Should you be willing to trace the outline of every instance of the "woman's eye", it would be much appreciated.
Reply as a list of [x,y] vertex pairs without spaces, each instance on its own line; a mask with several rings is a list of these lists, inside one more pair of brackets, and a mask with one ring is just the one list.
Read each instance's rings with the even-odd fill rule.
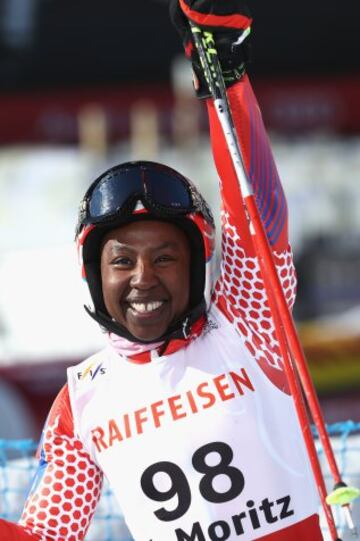
[[127,257],[119,257],[115,259],[114,259],[113,263],[114,265],[127,266],[131,265],[131,259]]
[[157,262],[162,263],[168,262],[173,260],[174,258],[172,256],[168,255],[160,255],[156,260]]

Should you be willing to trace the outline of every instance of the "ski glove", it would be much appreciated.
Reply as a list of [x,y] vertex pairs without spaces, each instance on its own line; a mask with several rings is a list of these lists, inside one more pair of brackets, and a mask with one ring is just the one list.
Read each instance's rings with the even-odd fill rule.
[[246,65],[249,61],[249,38],[242,39],[244,33],[249,31],[252,19],[244,0],[170,0],[170,19],[180,34],[186,55],[192,63],[194,75],[194,84],[196,95],[200,98],[210,97],[208,86],[202,70],[200,60],[193,41],[192,33],[190,29],[188,19],[203,29],[213,32],[226,86],[230,86],[239,80],[245,72]]

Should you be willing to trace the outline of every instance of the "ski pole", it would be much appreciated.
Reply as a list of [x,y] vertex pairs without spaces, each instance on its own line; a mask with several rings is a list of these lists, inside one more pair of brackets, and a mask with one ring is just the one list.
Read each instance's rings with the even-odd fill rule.
[[[284,359],[284,364],[297,408],[300,423],[325,512],[333,539],[336,539],[336,530],[331,511],[326,501],[326,490],[318,458],[314,456],[314,442],[309,432],[310,428],[305,409],[301,392],[296,383],[295,376],[285,346],[287,344],[297,364],[297,368],[311,412],[318,430],[330,468],[336,484],[334,493],[340,490],[343,501],[349,496],[350,501],[357,496],[357,488],[353,494],[346,495],[346,486],[341,479],[321,413],[316,394],[296,332],[293,321],[278,278],[272,255],[255,202],[251,186],[247,178],[233,124],[222,74],[212,34],[201,30],[190,21],[195,43],[210,90],[213,97],[216,111],[224,133],[246,206],[248,213],[250,229],[262,268],[265,280],[268,284],[267,291],[271,291],[269,302],[272,306],[272,311],[278,322],[276,326],[280,345]],[[286,332],[286,339],[284,335],[284,328]]]

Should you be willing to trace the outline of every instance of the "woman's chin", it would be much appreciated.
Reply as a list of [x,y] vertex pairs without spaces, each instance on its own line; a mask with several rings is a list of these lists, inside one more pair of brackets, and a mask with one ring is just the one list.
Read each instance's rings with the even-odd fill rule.
[[136,339],[150,343],[153,342],[158,342],[160,339],[166,332],[168,325],[158,326],[155,328],[151,328],[151,326],[128,326],[127,329]]
[[159,341],[160,337],[165,334],[170,324],[171,319],[170,319],[168,314],[164,309],[152,314],[139,314],[128,311],[125,325],[127,329],[135,338],[148,342],[154,342]]

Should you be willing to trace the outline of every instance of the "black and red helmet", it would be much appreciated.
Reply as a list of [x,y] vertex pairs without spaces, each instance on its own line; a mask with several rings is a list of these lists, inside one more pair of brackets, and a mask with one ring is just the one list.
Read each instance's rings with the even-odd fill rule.
[[101,242],[105,233],[111,229],[135,220],[159,220],[173,223],[185,232],[189,241],[191,256],[190,299],[189,309],[180,320],[175,323],[161,339],[168,339],[185,335],[191,326],[206,310],[209,303],[213,285],[213,269],[215,250],[215,226],[211,212],[207,204],[192,182],[172,168],[155,162],[145,161],[133,161],[114,166],[103,173],[89,187],[80,205],[78,222],[76,230],[76,240],[83,277],[87,282],[93,305],[92,309],[85,307],[90,315],[103,327],[108,330],[133,341],[141,342],[122,326],[112,320],[105,307],[102,291],[100,268]]

